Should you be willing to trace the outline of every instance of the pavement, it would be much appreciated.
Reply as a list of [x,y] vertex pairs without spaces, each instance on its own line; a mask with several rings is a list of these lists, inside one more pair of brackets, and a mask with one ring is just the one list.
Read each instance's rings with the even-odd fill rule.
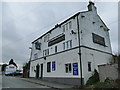
[[63,84],[61,83],[53,82],[45,80],[33,78],[19,78],[19,79],[29,82],[41,85],[46,86],[51,88],[58,89],[69,88],[73,88],[75,86],[73,85]]

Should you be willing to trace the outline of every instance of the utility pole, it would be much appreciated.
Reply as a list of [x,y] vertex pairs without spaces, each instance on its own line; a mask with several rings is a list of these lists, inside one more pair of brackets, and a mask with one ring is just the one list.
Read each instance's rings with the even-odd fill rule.
[[80,34],[79,25],[79,21],[78,17],[79,13],[77,16],[77,22],[78,34],[78,39],[79,47],[79,51],[78,55],[79,53],[80,66],[80,70],[81,82],[81,88],[83,84],[82,73],[82,64],[81,57],[81,53],[80,40]]

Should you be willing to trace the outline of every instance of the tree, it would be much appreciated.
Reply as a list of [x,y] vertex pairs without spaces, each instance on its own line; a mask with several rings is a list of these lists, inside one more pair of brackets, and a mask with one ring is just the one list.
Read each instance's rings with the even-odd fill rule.
[[3,64],[2,67],[2,73],[4,71],[5,72],[6,65],[7,67],[8,65],[7,64]]
[[12,64],[16,66],[17,68],[17,66],[13,59],[12,58],[9,62],[9,65]]

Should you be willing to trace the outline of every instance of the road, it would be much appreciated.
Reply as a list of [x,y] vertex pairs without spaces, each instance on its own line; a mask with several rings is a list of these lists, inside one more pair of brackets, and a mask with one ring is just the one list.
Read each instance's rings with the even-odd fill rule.
[[2,88],[49,88],[49,87],[37,84],[25,81],[21,79],[13,77],[7,76],[3,76],[2,81]]

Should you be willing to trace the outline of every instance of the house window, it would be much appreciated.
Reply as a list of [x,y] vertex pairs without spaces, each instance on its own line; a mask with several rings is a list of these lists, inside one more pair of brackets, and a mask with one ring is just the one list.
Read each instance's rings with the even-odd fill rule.
[[67,49],[73,48],[72,47],[72,40],[70,40],[66,42]]
[[45,56],[49,55],[49,49],[45,49],[47,50],[43,50],[43,56]]
[[49,49],[46,49],[46,55],[49,55]]
[[38,58],[38,54],[36,52],[34,55],[34,59],[37,59]]
[[70,40],[70,48],[72,48],[72,40]]
[[49,34],[46,34],[44,37],[44,42],[48,41],[49,39]]
[[47,72],[51,72],[51,62],[48,62],[47,65]]
[[65,25],[63,25],[63,32],[65,32]]
[[88,62],[88,71],[91,71],[91,62]]
[[55,46],[55,54],[57,51],[57,46]]
[[72,22],[70,20],[69,25],[69,29],[73,28],[72,27]]
[[33,68],[34,68],[32,65],[32,71],[33,73]]
[[67,50],[69,47],[69,41],[66,42],[67,46]]
[[71,73],[72,70],[71,63],[67,64],[65,64],[65,69],[66,73]]
[[63,50],[65,50],[65,41],[63,44]]
[[37,50],[41,50],[41,43],[37,42],[35,43],[35,47]]
[[68,22],[66,25],[66,30],[68,30]]
[[95,43],[105,46],[105,42],[104,38],[96,34],[92,33],[93,41]]

